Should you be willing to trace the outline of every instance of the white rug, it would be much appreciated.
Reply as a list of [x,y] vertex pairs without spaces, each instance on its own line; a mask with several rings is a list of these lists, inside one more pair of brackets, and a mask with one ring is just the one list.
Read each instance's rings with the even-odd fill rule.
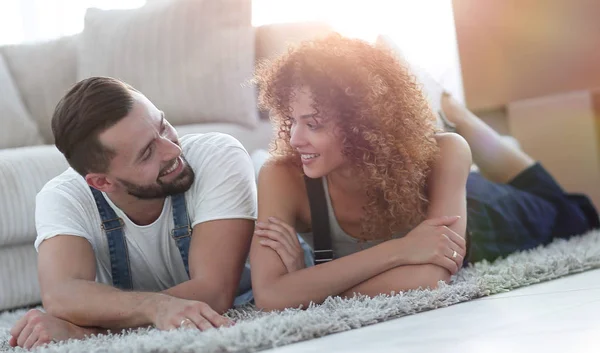
[[[83,341],[70,341],[50,345],[36,351],[61,353],[72,352],[253,352],[353,329],[399,317],[450,305],[481,297],[486,296],[600,267],[600,231],[595,231],[569,240],[558,240],[547,246],[509,256],[492,264],[483,262],[461,270],[451,285],[444,285],[433,291],[425,290],[411,291],[391,296],[381,296],[371,299],[362,297],[345,300],[330,297],[324,304],[303,310],[288,310],[276,313],[262,313],[251,309],[232,311],[227,314],[239,321],[234,327],[203,332],[184,330],[164,332],[153,329],[143,329],[111,335],[94,337]],[[10,348],[7,343],[11,326],[25,311],[0,314],[0,351],[24,352],[24,350]]]

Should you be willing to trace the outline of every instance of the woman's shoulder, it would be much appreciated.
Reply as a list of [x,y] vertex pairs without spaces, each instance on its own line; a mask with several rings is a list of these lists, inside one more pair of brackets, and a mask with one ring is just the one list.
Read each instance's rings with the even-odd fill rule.
[[258,176],[258,184],[259,192],[261,188],[268,190],[271,193],[276,193],[280,196],[284,196],[288,197],[293,195],[305,193],[305,188],[303,174],[301,167],[288,160],[278,157],[271,157],[261,166]]
[[449,163],[463,165],[467,165],[470,167],[472,160],[471,150],[469,145],[465,138],[456,133],[448,133],[439,133],[435,135],[436,141],[439,148],[439,154],[438,163]]
[[263,163],[260,169],[259,174],[259,181],[261,177],[270,179],[275,178],[278,180],[283,180],[287,182],[302,180],[303,173],[301,167],[297,165],[288,159],[285,159],[281,157],[271,156]]
[[274,157],[272,157],[264,163],[259,172],[258,181],[259,207],[259,217],[261,212],[261,204],[280,213],[290,212],[296,218],[294,226],[299,231],[306,228],[305,224],[310,224],[310,212],[304,179],[304,175],[301,167],[290,162]]

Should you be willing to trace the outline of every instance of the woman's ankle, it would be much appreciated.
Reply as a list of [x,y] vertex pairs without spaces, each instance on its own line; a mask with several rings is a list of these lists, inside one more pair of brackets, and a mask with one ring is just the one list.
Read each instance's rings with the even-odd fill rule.
[[444,92],[441,98],[441,102],[440,117],[444,124],[449,126],[455,132],[459,130],[464,121],[468,116],[470,112],[450,95],[446,92]]

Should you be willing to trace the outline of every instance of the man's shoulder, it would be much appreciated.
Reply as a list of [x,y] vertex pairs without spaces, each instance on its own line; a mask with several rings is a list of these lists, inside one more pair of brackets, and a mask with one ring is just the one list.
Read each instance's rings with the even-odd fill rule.
[[218,173],[221,169],[214,166],[218,165],[224,167],[224,162],[235,163],[242,163],[246,159],[250,164],[250,156],[244,147],[238,140],[231,136],[223,133],[212,132],[210,133],[185,135],[180,140],[181,147],[185,158],[196,174],[201,173]]
[[186,160],[194,171],[195,175],[194,186],[187,192],[194,194],[200,193],[207,189],[211,189],[217,186],[226,187],[231,183],[238,183],[242,180],[250,180],[251,185],[255,185],[254,174],[254,170],[250,156],[244,147],[238,140],[231,136],[223,133],[213,132],[209,133],[185,135],[179,140]]
[[46,183],[39,192],[38,195],[50,195],[63,193],[67,193],[73,196],[81,194],[87,191],[87,184],[84,178],[74,170],[69,168],[62,173],[56,176]]
[[230,148],[242,148],[245,152],[245,149],[241,142],[232,136],[224,133],[215,132],[206,133],[188,134],[181,137],[180,142],[184,154],[207,150],[220,150]]

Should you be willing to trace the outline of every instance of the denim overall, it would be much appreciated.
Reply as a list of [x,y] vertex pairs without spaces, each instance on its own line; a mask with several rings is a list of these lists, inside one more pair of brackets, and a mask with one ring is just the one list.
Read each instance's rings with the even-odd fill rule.
[[[90,187],[102,220],[102,226],[107,238],[109,250],[111,266],[112,281],[114,286],[123,290],[133,290],[132,277],[127,246],[123,230],[124,224],[121,218],[117,217],[114,211],[107,202],[100,191]],[[170,234],[179,249],[186,271],[189,278],[189,266],[188,261],[189,249],[192,232],[185,202],[185,198],[184,194],[171,195],[174,224],[174,228]],[[250,269],[247,263],[244,268],[236,297],[234,301],[234,306],[244,305],[254,300],[251,286]]]

